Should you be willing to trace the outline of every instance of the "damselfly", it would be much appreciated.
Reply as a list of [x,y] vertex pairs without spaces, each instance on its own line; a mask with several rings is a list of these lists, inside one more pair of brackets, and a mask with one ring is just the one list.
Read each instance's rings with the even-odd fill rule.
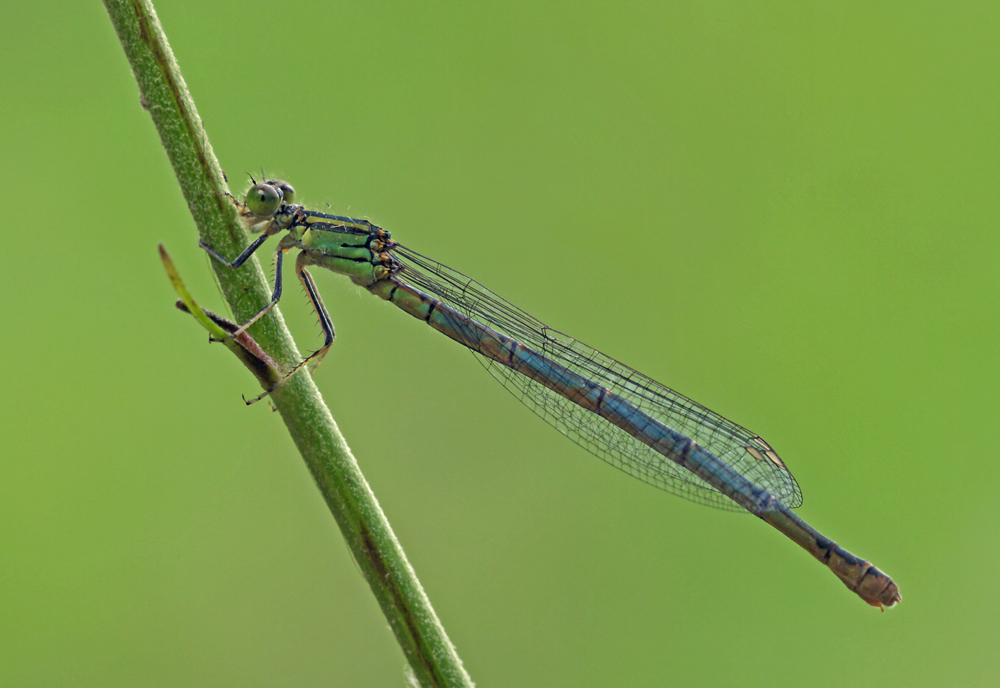
[[210,255],[231,268],[238,268],[273,234],[287,232],[277,246],[274,290],[270,302],[231,336],[238,336],[279,302],[282,291],[282,259],[285,252],[299,248],[295,270],[318,317],[325,337],[324,346],[291,369],[276,385],[248,403],[261,399],[308,364],[318,365],[334,341],[334,327],[307,267],[317,265],[339,273],[473,351],[491,374],[526,405],[561,432],[613,466],[649,484],[691,500],[719,508],[748,511],[766,521],[811,553],[870,605],[891,607],[902,599],[895,583],[875,566],[837,546],[790,511],[801,504],[800,488],[777,452],[758,435],[582,343],[551,328],[464,275],[393,241],[389,233],[365,220],[310,211],[294,203],[294,189],[286,182],[275,180],[253,184],[241,211],[251,231],[262,234],[231,262],[203,244]]

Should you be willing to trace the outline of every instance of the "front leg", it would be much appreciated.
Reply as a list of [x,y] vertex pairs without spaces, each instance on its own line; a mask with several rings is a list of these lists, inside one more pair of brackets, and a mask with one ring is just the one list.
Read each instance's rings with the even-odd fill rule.
[[266,240],[271,234],[265,233],[252,242],[235,260],[231,262],[219,254],[199,239],[199,246],[215,259],[231,268],[235,269],[241,267],[249,258]]

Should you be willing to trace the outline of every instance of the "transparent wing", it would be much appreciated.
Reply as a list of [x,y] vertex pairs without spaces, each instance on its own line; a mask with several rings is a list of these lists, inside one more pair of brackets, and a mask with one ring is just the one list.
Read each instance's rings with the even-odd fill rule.
[[[396,277],[435,297],[470,318],[516,340],[582,376],[606,387],[665,425],[693,439],[732,468],[791,507],[801,506],[802,498],[798,484],[776,452],[756,434],[584,344],[553,329],[503,299],[465,275],[400,245],[393,249],[403,267]],[[541,384],[487,357],[476,355],[485,368],[516,397],[555,428],[609,464],[653,486],[690,500],[723,509],[742,511],[742,507],[692,473],[680,467],[612,423],[562,397]]]

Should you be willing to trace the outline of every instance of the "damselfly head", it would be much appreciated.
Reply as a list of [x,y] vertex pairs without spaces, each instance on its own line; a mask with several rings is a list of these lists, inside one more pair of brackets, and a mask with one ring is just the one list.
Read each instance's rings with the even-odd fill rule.
[[[284,193],[280,187],[274,186],[275,182],[261,182],[253,185],[246,193],[246,206],[255,217],[266,218],[274,214],[281,206],[284,200]],[[283,182],[276,182],[280,184],[291,187]]]

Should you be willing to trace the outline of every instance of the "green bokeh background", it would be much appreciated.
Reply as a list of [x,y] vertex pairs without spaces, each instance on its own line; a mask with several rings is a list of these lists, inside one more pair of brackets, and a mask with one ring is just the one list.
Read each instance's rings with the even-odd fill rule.
[[[232,188],[260,166],[293,182],[305,202],[368,217],[406,244],[473,276],[533,314],[760,433],[780,450],[804,488],[804,519],[895,577],[905,600],[885,615],[865,605],[799,548],[755,518],[711,510],[653,490],[597,461],[518,404],[462,348],[329,272],[317,275],[339,337],[316,379],[470,673],[481,686],[996,685],[1000,678],[998,332],[1000,181],[1000,6],[991,3],[921,6],[911,3],[499,3],[495,5],[157,0],[158,12]],[[0,401],[0,680],[3,686],[401,686],[404,659],[277,415],[239,400],[258,389],[248,372],[178,311],[155,250],[164,241],[199,301],[223,309],[183,199],[102,4],[42,1],[4,6],[7,34],[0,47],[0,163],[9,211],[0,282],[4,394]],[[303,350],[320,343],[314,319],[293,281],[282,310]]]

